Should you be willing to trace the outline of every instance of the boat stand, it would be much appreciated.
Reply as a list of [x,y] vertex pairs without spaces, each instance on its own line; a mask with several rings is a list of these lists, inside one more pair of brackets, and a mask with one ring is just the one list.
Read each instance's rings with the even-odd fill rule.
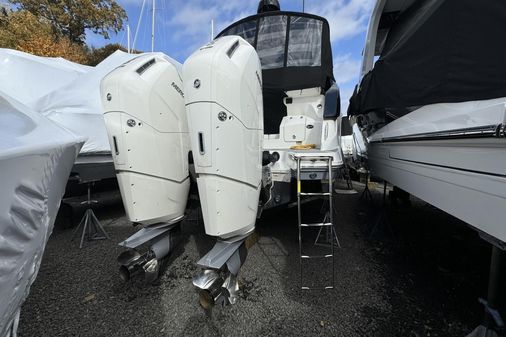
[[375,235],[377,233],[383,228],[383,230],[387,229],[391,236],[394,237],[394,233],[392,227],[388,218],[386,197],[387,187],[387,183],[388,182],[384,181],[382,203],[381,210],[374,224],[367,228],[368,235],[367,236],[368,239],[372,239]]
[[[335,178],[334,191],[337,194],[354,194],[358,193],[354,188],[349,171],[349,167],[345,164],[345,167],[339,171],[339,173],[336,179]],[[342,185],[337,185],[341,182],[345,182],[346,186]]]
[[82,204],[86,204],[87,208],[84,215],[81,220],[79,224],[74,231],[71,241],[73,241],[77,232],[82,226],[82,231],[80,243],[79,247],[81,250],[85,237],[87,241],[96,240],[110,239],[110,238],[95,215],[91,207],[92,203],[93,205],[99,202],[91,199],[91,188],[92,182],[87,182],[87,200],[80,203]]
[[372,201],[373,200],[371,190],[370,192],[369,185],[370,171],[365,169],[360,169],[356,171],[361,175],[365,177],[365,187],[363,191],[360,196],[360,200]]
[[[328,227],[325,227],[325,232],[323,227],[320,227],[318,233],[314,242],[314,245],[318,246],[331,247],[331,245],[335,245],[337,248],[341,248],[340,242],[337,235],[336,231]],[[323,222],[325,223],[329,218],[329,213],[326,213]]]
[[502,260],[504,259],[504,251],[497,246],[492,244],[492,252],[490,266],[487,300],[481,298],[479,299],[480,303],[484,305],[485,309],[485,316],[482,325],[478,326],[475,330],[465,337],[498,337],[498,331],[504,331],[505,327],[504,322],[497,308],[500,288]]

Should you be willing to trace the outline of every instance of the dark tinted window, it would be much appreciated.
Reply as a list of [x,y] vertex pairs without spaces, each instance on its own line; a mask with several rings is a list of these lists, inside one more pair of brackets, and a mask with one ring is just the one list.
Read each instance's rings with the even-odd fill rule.
[[231,28],[226,32],[222,35],[235,35],[239,36],[243,38],[249,43],[254,46],[256,33],[257,20],[252,20],[250,21],[244,22]]
[[[262,69],[271,69],[280,68],[286,66],[290,67],[309,66],[321,66],[322,60],[322,38],[323,22],[317,19],[292,15],[273,15],[252,19],[233,26],[220,34],[220,36],[237,35],[242,37],[251,44],[254,45],[261,61]],[[288,45],[288,49],[285,51],[287,35],[286,37],[288,21],[290,19],[290,25]],[[285,54],[287,51],[285,63]]]
[[262,64],[262,68],[265,69],[279,68],[284,66],[285,45],[286,41],[287,16],[268,16],[260,19],[258,35],[256,48]]
[[305,17],[291,17],[288,48],[287,62],[287,66],[321,66],[322,34],[322,29],[323,25],[322,21],[317,20]]

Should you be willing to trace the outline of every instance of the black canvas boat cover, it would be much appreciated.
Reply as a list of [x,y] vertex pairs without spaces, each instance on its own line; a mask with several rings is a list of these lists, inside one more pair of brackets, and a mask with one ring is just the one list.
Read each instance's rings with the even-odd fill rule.
[[359,87],[351,98],[348,115],[361,114],[376,110],[386,110],[390,113],[406,112],[411,108],[428,104],[458,102],[489,99],[506,96],[506,44],[504,40],[506,33],[506,1],[498,0],[418,0],[402,13],[384,13],[380,21],[380,30],[387,24],[391,25],[383,47],[373,69],[363,77]]
[[222,31],[217,37],[232,35],[237,35],[242,37],[256,48],[262,64],[263,86],[270,89],[292,90],[315,87],[320,87],[325,90],[329,88],[334,80],[329,25],[326,19],[315,15],[304,13],[277,11],[273,11],[252,15],[234,23]]
[[341,136],[348,136],[353,134],[352,127],[349,120],[349,116],[342,116],[341,123]]

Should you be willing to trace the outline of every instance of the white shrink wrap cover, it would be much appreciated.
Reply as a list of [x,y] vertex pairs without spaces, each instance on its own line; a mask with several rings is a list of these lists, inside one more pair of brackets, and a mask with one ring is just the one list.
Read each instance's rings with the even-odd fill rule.
[[110,72],[119,66],[130,60],[140,55],[125,53],[121,51],[116,51],[102,62],[77,78],[73,81],[41,98],[36,103],[35,109],[52,120],[62,125],[76,134],[86,136],[88,139],[81,150],[81,153],[110,153],[110,147],[104,120],[100,94],[100,84],[102,79]]
[[61,58],[40,57],[14,50],[0,48],[0,92],[7,95],[35,111],[62,125],[76,134],[88,138],[81,150],[81,154],[106,153],[111,153],[104,122],[100,96],[100,82],[107,74],[122,64],[139,56],[139,54],[129,54],[118,50],[94,67],[77,64]]
[[15,50],[0,48],[0,82],[0,92],[5,94],[31,108],[36,110],[36,103],[38,99],[70,83],[75,80],[81,75],[90,71],[93,67],[82,65],[60,58],[41,57]]
[[77,136],[5,94],[0,93],[0,123],[3,127],[0,137],[0,306],[0,337],[15,334],[19,318],[20,307],[28,295],[31,286],[37,275],[47,240],[52,231],[54,222],[72,165],[85,139]]

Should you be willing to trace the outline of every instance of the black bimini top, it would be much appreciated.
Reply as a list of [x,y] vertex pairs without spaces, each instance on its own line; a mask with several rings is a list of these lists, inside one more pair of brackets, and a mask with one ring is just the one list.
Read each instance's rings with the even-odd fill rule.
[[321,87],[326,91],[334,81],[333,74],[332,55],[329,30],[329,25],[326,19],[315,15],[304,13],[277,11],[271,11],[250,16],[232,24],[221,32],[217,37],[232,35],[240,36],[250,43],[257,51],[262,64],[263,86],[268,89],[280,89],[285,91],[315,87]]
[[416,107],[436,103],[447,103],[491,99],[506,96],[506,45],[503,40],[506,35],[506,1],[496,0],[417,0],[402,13],[383,13],[379,26],[388,29],[385,42],[381,45],[379,58],[371,71],[364,76],[359,87],[350,100],[348,114],[353,115],[382,110],[398,116]]

